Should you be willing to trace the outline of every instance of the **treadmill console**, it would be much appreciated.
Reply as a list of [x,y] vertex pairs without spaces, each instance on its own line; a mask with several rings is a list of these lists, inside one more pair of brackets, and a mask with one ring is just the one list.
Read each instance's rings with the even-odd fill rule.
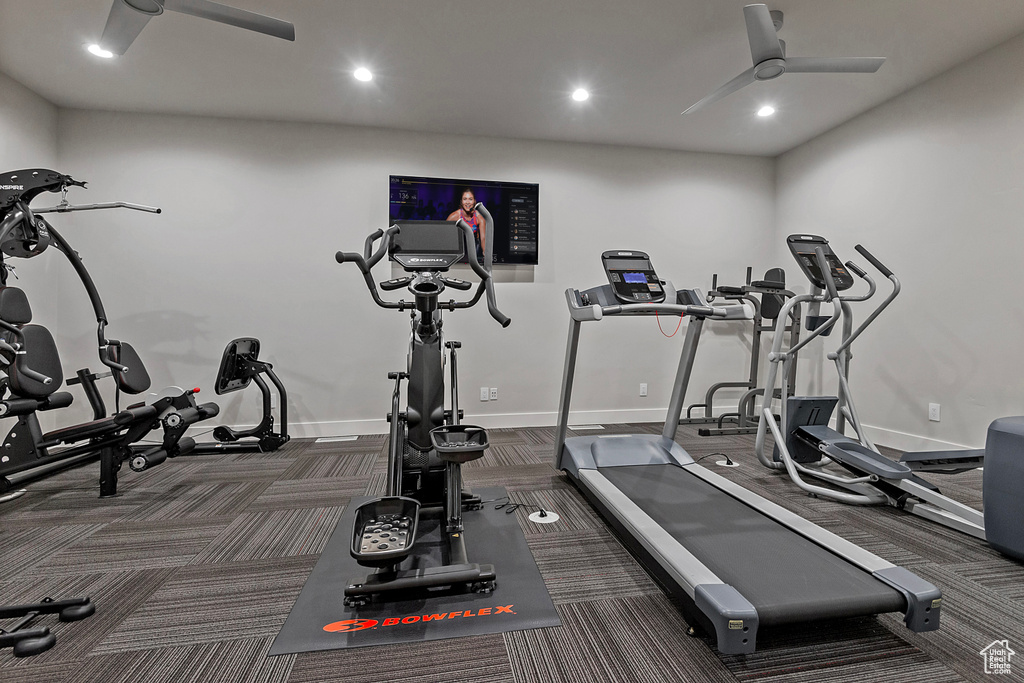
[[664,301],[665,293],[660,281],[646,253],[638,251],[607,251],[602,254],[602,262],[609,282],[618,300],[623,303],[658,303]]
[[820,247],[823,251],[831,272],[837,291],[847,290],[854,285],[854,278],[847,268],[832,251],[826,239],[817,235],[795,234],[787,237],[787,244],[808,280],[816,287],[822,290],[827,290],[824,276],[819,267],[816,256],[815,249]]

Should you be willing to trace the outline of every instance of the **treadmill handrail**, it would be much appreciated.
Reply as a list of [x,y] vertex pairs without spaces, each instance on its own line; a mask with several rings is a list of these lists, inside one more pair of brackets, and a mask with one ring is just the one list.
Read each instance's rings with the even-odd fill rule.
[[726,307],[687,305],[664,303],[617,304],[608,306],[602,306],[598,304],[582,304],[580,296],[580,291],[569,287],[566,291],[566,298],[572,317],[577,320],[599,320],[606,315],[629,315],[662,314],[683,316],[688,315],[699,317],[725,319],[730,315]]

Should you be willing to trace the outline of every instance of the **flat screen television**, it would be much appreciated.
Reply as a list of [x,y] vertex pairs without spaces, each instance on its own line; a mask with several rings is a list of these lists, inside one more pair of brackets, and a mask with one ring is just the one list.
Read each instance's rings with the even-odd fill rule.
[[[477,236],[477,251],[482,263],[483,246],[477,226],[482,226],[483,240],[492,240],[492,263],[497,264],[519,264],[536,265],[538,261],[538,207],[539,185],[527,183],[391,175],[389,179],[389,223],[416,221],[455,221],[461,216],[472,225]],[[483,202],[494,219],[495,226],[485,225],[482,216],[467,215],[464,206],[474,207],[476,202]]]

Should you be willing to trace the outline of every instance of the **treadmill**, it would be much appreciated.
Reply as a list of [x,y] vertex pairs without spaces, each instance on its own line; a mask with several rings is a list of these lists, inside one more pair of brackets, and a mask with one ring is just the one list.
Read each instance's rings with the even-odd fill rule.
[[[898,567],[701,466],[674,439],[704,320],[726,316],[726,310],[708,305],[699,290],[674,290],[672,283],[659,279],[646,252],[611,251],[601,254],[608,284],[581,291],[571,288],[565,291],[571,319],[568,337],[555,442],[555,468],[563,470],[655,579],[681,603],[687,623],[713,637],[720,652],[730,655],[755,652],[759,628],[890,612],[903,612],[906,625],[916,633],[939,628],[941,594],[938,588],[902,567]],[[690,317],[662,434],[566,436],[581,323],[616,316],[648,316],[658,314]]]

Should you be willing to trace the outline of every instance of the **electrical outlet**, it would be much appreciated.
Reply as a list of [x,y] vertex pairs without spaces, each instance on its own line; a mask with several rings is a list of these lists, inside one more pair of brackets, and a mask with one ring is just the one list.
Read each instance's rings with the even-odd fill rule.
[[940,422],[940,404],[934,403],[929,403],[928,410],[928,419],[931,421]]
[[489,400],[493,401],[499,400],[498,399],[498,388],[494,387],[495,388],[490,388]]
[[488,387],[480,387],[480,401],[484,402],[489,400],[490,393]]
[[641,383],[640,385],[639,396],[644,397],[648,396],[648,384],[646,383]]

